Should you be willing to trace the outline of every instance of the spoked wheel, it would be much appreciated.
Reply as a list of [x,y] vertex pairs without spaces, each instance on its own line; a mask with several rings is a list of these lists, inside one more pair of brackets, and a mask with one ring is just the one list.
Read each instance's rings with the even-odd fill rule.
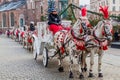
[[45,47],[43,50],[43,64],[46,68],[48,64],[48,49]]
[[33,51],[33,56],[36,61],[38,56],[36,51]]
[[38,54],[37,55],[37,50],[34,46],[33,44],[33,56],[35,60],[37,60]]

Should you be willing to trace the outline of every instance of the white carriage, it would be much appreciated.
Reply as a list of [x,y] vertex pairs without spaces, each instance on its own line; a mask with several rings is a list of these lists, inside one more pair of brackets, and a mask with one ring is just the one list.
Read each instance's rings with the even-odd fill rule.
[[[38,35],[36,36],[37,35],[33,35],[34,39],[34,44],[33,42],[34,48],[33,54],[34,56],[35,61],[36,60],[38,56],[38,55],[42,55],[43,57],[43,64],[46,68],[48,64],[48,59],[52,58],[53,57],[57,54],[57,52],[54,48],[53,36],[52,32],[50,32],[48,28],[49,26],[48,27],[47,22],[38,22],[37,25]],[[71,26],[71,21],[64,21],[66,20],[62,21],[62,25],[65,27]]]

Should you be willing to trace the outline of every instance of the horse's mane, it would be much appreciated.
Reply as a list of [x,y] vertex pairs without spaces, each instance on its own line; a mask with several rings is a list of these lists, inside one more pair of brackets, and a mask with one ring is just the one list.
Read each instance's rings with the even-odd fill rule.
[[104,22],[100,21],[98,23],[94,28],[95,29],[98,27],[102,26],[102,23]]

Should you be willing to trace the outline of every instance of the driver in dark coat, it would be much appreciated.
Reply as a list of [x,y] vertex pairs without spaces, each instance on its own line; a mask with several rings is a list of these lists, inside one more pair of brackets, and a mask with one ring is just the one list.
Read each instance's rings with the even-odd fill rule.
[[49,30],[53,32],[53,34],[54,34],[59,31],[64,29],[63,28],[61,25],[61,20],[59,16],[58,17],[58,13],[57,12],[54,8],[49,15],[48,20]]

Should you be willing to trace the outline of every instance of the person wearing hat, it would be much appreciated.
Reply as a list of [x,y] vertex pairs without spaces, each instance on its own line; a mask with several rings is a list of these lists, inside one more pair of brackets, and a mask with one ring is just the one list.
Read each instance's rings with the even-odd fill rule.
[[28,30],[33,31],[35,30],[34,22],[31,21],[30,24],[30,29]]
[[58,15],[57,11],[54,9],[53,8],[50,14],[49,13],[48,20],[49,30],[53,32],[54,35],[57,31],[59,31],[63,29],[63,27],[61,25],[61,20],[59,16]]

